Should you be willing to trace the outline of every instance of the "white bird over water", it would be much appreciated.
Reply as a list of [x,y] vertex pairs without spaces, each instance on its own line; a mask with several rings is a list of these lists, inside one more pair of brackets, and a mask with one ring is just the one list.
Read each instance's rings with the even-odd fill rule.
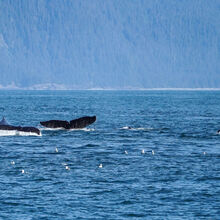
[[57,153],[59,152],[57,146],[55,150]]
[[66,168],[65,166],[66,170],[70,170],[70,169],[67,165]]
[[10,162],[12,163],[10,164],[15,165],[15,162],[13,161]]
[[152,151],[152,155],[154,155],[155,154],[153,149]]
[[99,168],[102,168],[103,167],[101,163],[99,166]]
[[125,154],[129,154],[128,153],[125,149]]
[[145,154],[145,150],[143,148],[141,152],[143,154]]
[[25,172],[24,169],[21,170],[22,174],[26,173]]

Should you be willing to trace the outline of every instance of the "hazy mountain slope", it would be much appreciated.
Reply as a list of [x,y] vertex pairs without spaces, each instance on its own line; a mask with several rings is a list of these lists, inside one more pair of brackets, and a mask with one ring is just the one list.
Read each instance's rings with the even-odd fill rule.
[[0,84],[5,86],[12,83],[20,87],[27,87],[36,84],[54,83],[73,88],[90,88],[94,87],[113,88],[138,87],[144,88],[161,87],[220,87],[220,2],[216,0],[209,1],[191,0],[178,1],[172,0],[168,1],[158,0],[111,0],[83,0],[79,1],[63,0],[0,0]]

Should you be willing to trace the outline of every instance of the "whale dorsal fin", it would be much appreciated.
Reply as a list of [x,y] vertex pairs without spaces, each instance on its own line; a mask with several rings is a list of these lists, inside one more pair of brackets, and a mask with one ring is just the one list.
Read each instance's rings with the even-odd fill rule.
[[4,115],[1,121],[0,120],[0,125],[8,125],[7,120],[6,122]]

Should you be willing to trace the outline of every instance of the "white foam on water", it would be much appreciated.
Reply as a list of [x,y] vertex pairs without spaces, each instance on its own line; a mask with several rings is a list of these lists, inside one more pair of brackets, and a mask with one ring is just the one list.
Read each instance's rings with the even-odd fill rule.
[[42,136],[41,132],[40,135],[37,134],[33,132],[28,132],[13,130],[0,130],[0,136]]
[[4,130],[0,130],[0,136],[13,136],[18,135],[16,133],[18,132],[14,130],[10,131]]
[[132,130],[152,130],[152,128],[145,128],[139,127],[141,128],[135,128]]
[[28,132],[18,131],[17,135],[20,136],[42,136],[41,132],[40,135],[37,134],[33,132]]
[[136,131],[141,130],[153,130],[153,128],[146,128],[142,127],[138,128],[134,128],[126,126],[119,129],[124,130],[132,130]]
[[95,131],[95,129],[91,128],[79,128],[77,129],[69,129],[66,131],[83,131],[87,132],[91,131]]
[[131,127],[125,126],[119,129],[125,130],[128,130],[132,128],[129,128]]
[[88,132],[91,131],[95,131],[95,129],[93,128],[84,128],[80,129],[71,129],[71,131],[74,130],[72,131],[76,130],[80,130]]
[[41,128],[38,130],[43,131],[53,131],[66,130],[63,128]]
[[65,131],[84,131],[88,132],[89,131],[95,131],[95,129],[91,128],[87,128],[73,129],[58,128],[40,128],[40,131],[60,131],[58,130]]

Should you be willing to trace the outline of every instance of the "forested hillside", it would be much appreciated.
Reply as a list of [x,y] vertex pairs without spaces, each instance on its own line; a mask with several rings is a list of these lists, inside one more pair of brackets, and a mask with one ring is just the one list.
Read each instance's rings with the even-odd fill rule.
[[105,88],[123,89],[128,88],[146,88],[189,87],[193,88],[204,87],[220,87],[220,1],[185,0],[181,1],[173,0],[166,1],[161,0],[25,0],[0,0],[0,87],[39,88],[70,88],[74,89]]

